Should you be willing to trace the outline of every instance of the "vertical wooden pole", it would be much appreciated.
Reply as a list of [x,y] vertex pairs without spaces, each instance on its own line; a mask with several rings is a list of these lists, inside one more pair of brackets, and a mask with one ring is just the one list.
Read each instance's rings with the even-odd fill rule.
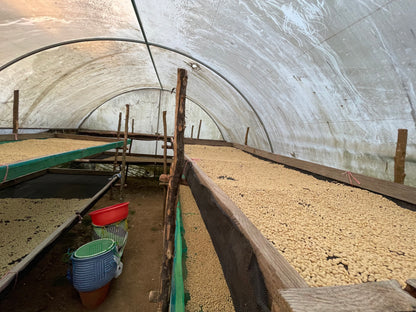
[[394,158],[395,163],[394,170],[394,182],[402,184],[404,183],[405,175],[406,177],[405,170],[405,162],[406,150],[407,142],[408,130],[406,129],[398,129],[398,135],[396,149],[396,154]]
[[[163,120],[164,140],[163,159],[163,174],[167,174],[167,125],[166,116],[167,112],[165,111],[163,111]],[[164,186],[164,198],[163,215],[162,217],[164,221],[165,219],[166,208],[167,190],[167,186]]]
[[[122,119],[122,114],[120,111],[119,115],[118,124],[117,136],[117,140],[121,139],[120,138],[121,123]],[[113,165],[113,173],[115,172],[117,165],[118,159],[117,161],[118,155],[118,149],[116,149],[115,153],[115,157]]]
[[185,119],[185,106],[187,79],[187,73],[185,69],[178,69],[176,100],[175,125],[173,147],[174,157],[171,166],[166,202],[166,209],[164,227],[164,246],[163,259],[161,275],[161,285],[160,306],[162,312],[167,312],[169,308],[169,302],[172,273],[172,268],[174,249],[174,238],[176,215],[176,208],[178,197],[178,193],[181,176],[183,171],[185,162],[184,155],[184,141]]
[[245,142],[244,145],[247,145],[248,140],[248,136],[250,127],[247,127],[245,138]]
[[167,174],[167,127],[166,116],[167,112],[165,111],[163,111],[163,120],[164,138],[164,143],[163,160],[163,173],[166,174]]
[[[117,133],[117,140],[119,140],[120,136],[121,124],[122,118],[122,114],[120,111],[119,115]],[[118,162],[118,148],[116,148],[115,153],[113,167],[113,173],[115,173]],[[110,199],[113,199],[114,197],[113,185],[112,187],[111,185],[110,192]]]
[[14,94],[13,111],[13,134],[18,134],[19,123],[18,119],[19,119],[18,113],[19,115],[19,90],[14,90]]
[[125,124],[124,137],[123,151],[122,158],[121,175],[120,196],[120,200],[124,200],[124,193],[123,193],[125,181],[126,181],[126,160],[127,142],[128,138],[129,110],[129,104],[126,104]]
[[191,139],[193,139],[193,137],[194,125],[192,125],[191,130]]
[[197,136],[197,140],[198,139],[200,138],[200,134],[201,128],[202,120],[200,120],[199,125]]
[[132,121],[132,131],[130,132],[134,133],[134,124],[135,120],[133,118]]

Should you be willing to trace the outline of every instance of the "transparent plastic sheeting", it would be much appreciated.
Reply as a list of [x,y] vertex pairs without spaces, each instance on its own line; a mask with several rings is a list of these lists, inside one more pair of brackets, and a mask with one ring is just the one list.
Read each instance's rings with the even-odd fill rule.
[[103,41],[99,42],[86,42],[62,46],[33,55],[7,68],[0,72],[0,127],[9,127],[12,123],[13,89],[20,89],[19,120],[20,127],[71,128],[77,128],[81,120],[96,107],[118,94],[133,89],[141,87],[159,87],[158,81],[145,45],[125,42]]
[[[246,128],[250,126],[249,145],[280,154],[392,181],[397,129],[404,128],[409,130],[405,184],[416,185],[416,95],[414,83],[416,76],[414,57],[416,53],[415,24],[416,7],[413,0],[343,1],[322,0],[264,1],[254,0],[230,1],[134,0],[141,21],[140,25],[130,0],[70,1],[1,0],[0,16],[0,61],[2,66],[15,59],[19,61],[0,71],[0,127],[11,128],[13,89],[19,89],[21,93],[20,126],[34,128],[77,128],[92,111],[113,97],[128,91],[145,88],[171,90],[176,87],[177,67],[187,68],[189,76],[187,98],[202,109],[216,125],[226,141],[243,143]],[[72,40],[96,40],[100,38],[125,41],[103,41],[75,43],[49,49],[19,60],[25,54],[50,45]],[[143,44],[142,26],[149,45]]]
[[[162,91],[155,89],[143,89],[129,92],[111,99],[105,103],[96,110],[86,119],[81,128],[84,129],[117,131],[119,113],[125,116],[126,104],[130,104],[129,113],[129,130],[137,133],[158,134],[163,134],[163,111],[167,112],[166,116],[167,122],[167,132],[169,136],[173,135],[174,130],[175,108],[176,95],[168,91]],[[221,134],[216,125],[212,120],[200,107],[187,98],[185,105],[186,110],[185,115],[186,122],[185,137],[191,137],[191,127],[194,126],[193,138],[197,137],[196,136],[200,120],[202,120],[200,138],[203,139],[213,139],[222,140]],[[134,130],[133,127],[132,120],[134,120]],[[124,117],[123,118],[123,130],[124,128]]]
[[[163,111],[167,111],[166,117],[167,121],[167,132],[170,137],[174,131],[175,105],[176,94],[169,91],[161,91],[157,89],[143,89],[129,92],[116,97],[106,102],[96,110],[86,119],[82,125],[81,129],[102,130],[109,130],[116,131],[118,124],[118,118],[120,111],[125,117],[125,105],[130,103],[129,116],[129,130],[136,133],[163,134]],[[186,120],[185,137],[191,137],[192,127],[193,125],[193,138],[197,137],[200,119],[201,123],[200,139],[212,139],[223,140],[222,135],[213,120],[195,103],[188,99],[185,104],[186,110],[185,116]],[[157,148],[155,141],[139,141],[135,140],[132,149],[132,153],[149,154],[155,154],[155,149],[159,155],[163,155],[162,144],[160,141]],[[123,118],[123,130],[124,128],[124,116]],[[171,155],[171,149],[167,152]],[[133,126],[132,120],[134,120],[134,130]]]
[[1,0],[0,25],[0,66],[5,64],[17,57],[43,47],[61,42],[83,38],[113,37],[143,40],[133,8],[131,1],[127,0],[120,0],[116,1],[110,0],[67,0],[63,1],[49,0]]
[[[392,180],[393,160],[398,128],[409,129],[406,183],[416,185],[415,163],[416,159],[416,105],[414,56],[416,52],[415,27],[416,7],[413,0],[388,1],[304,1],[220,1],[215,4],[207,1],[184,1],[161,0],[156,4],[151,1],[135,1],[141,4],[142,23],[149,41],[178,50],[199,60],[220,72],[240,90],[258,113],[271,138],[274,150],[277,153],[385,179]],[[240,126],[240,111],[233,110],[236,117],[233,126]]]

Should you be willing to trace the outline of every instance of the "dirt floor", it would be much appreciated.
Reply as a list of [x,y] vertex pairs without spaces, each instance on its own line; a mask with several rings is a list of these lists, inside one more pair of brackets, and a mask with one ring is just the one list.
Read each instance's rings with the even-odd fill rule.
[[210,237],[195,201],[189,187],[180,186],[180,196],[184,234],[184,238],[187,250],[186,263],[185,261],[187,275],[184,282],[185,292],[190,294],[185,308],[187,312],[197,312],[201,311],[208,312],[228,312],[235,311],[229,290],[224,277],[220,262],[214,248]]
[[353,284],[390,279],[397,279],[404,287],[406,279],[416,278],[416,211],[404,209],[391,200],[375,193],[338,183],[328,181],[267,161],[262,160],[234,148],[199,146],[189,145],[185,151],[207,174],[214,182],[218,184],[262,233],[301,275],[310,286],[329,286]]
[[[158,290],[161,259],[162,259],[162,231],[163,191],[156,180],[128,178],[125,200],[130,202],[128,219],[129,233],[127,244],[122,259],[124,265],[123,272],[119,278],[112,281],[109,295],[97,311],[157,311],[157,304],[149,303],[148,299],[149,291]],[[0,312],[19,311],[27,312],[56,311],[90,311],[82,306],[78,293],[66,278],[68,267],[67,250],[74,251],[83,244],[90,241],[92,230],[89,216],[85,216],[82,222],[78,224],[65,234],[28,274],[20,278],[15,288],[5,297],[0,300]],[[109,192],[91,209],[94,210],[118,203],[118,200],[109,200]]]

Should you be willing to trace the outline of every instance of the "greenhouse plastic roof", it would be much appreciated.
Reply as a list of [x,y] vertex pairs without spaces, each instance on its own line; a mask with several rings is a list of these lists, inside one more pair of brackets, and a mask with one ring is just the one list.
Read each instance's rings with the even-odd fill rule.
[[[144,129],[161,133],[161,106],[174,106],[177,67],[185,68],[188,72],[187,104],[191,114],[203,121],[205,138],[223,138],[228,141],[244,143],[246,128],[250,127],[248,145],[280,154],[389,180],[393,177],[394,158],[398,129],[409,129],[405,183],[416,186],[416,95],[415,91],[416,7],[413,0],[317,0],[233,1],[229,0],[195,1],[165,0],[154,1],[70,0],[65,1],[45,0],[0,0],[0,127],[10,129],[12,122],[13,90],[20,90],[19,120],[22,128],[98,128],[103,126],[102,120],[108,120],[108,129],[116,127],[118,116],[109,108],[118,96],[135,93],[137,101],[130,96],[132,110],[142,111],[141,99],[152,99],[157,113],[135,121]],[[196,126],[199,120],[187,120]],[[104,118],[105,112],[113,114]]]

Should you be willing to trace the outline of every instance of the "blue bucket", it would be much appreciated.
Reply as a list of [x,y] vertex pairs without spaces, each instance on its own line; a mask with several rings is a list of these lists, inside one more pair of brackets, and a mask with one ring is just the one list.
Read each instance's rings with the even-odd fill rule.
[[[89,292],[101,288],[109,282],[115,277],[119,260],[116,249],[117,247],[114,241],[110,239],[102,239],[90,242],[82,246],[71,256],[72,266],[72,277],[74,288],[81,292]],[[85,251],[90,250],[92,255],[90,257]],[[77,258],[77,253],[82,254],[83,255]],[[77,251],[83,251],[82,253]]]

